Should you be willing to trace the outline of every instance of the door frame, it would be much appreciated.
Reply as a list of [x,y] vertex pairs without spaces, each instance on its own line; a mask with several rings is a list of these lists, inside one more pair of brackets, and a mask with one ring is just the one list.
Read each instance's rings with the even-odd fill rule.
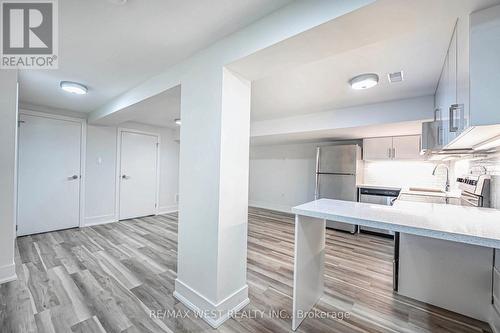
[[[65,121],[77,123],[81,125],[80,158],[80,175],[79,198],[79,215],[78,227],[80,228],[84,226],[85,201],[86,165],[86,148],[87,120],[82,118],[78,118],[67,116],[42,112],[23,109],[19,108],[18,116],[18,120],[20,120],[20,116],[24,115]],[[18,214],[19,192],[17,193],[16,208],[16,221],[18,221]],[[16,188],[19,180],[19,161],[17,164]],[[16,223],[16,238],[17,236],[17,222]]]
[[157,138],[156,161],[156,175],[155,198],[155,207],[154,214],[158,216],[159,208],[160,177],[160,153],[161,137],[160,133],[149,132],[135,129],[117,127],[117,144],[116,155],[115,188],[115,220],[120,222],[120,205],[121,163],[122,134],[122,133],[126,132],[131,133],[152,136]]

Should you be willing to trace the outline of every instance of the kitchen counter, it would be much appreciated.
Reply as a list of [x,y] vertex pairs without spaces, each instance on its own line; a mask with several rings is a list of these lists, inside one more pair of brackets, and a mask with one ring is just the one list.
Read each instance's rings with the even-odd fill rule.
[[368,184],[358,184],[357,187],[358,188],[378,189],[387,190],[401,190],[401,187],[395,186],[374,185]]
[[393,206],[386,206],[374,204],[326,199],[320,199],[292,208],[292,212],[296,214],[295,231],[295,248],[293,302],[292,329],[296,330],[308,313],[323,295],[324,283],[325,237],[326,220],[331,220],[368,227],[390,230],[404,234],[420,236],[432,239],[445,240],[464,244],[477,245],[483,248],[500,248],[500,211],[494,209],[416,202],[397,200]]
[[393,206],[386,206],[370,204],[326,199],[320,199],[292,208],[292,212],[298,215],[307,216],[323,219],[330,219],[342,222],[412,234],[493,248],[500,248],[500,211],[495,209],[403,201],[397,200]]
[[448,198],[460,198],[461,194],[461,190],[454,190],[447,192],[442,192],[438,189],[434,189],[430,190],[426,188],[410,187],[393,186],[366,184],[356,184],[357,188],[377,189],[388,190],[400,190],[402,194],[414,195],[435,197]]
[[418,190],[413,190],[410,188],[404,188],[401,190],[401,194],[415,195],[422,196],[438,197],[445,198],[454,198],[459,199],[461,195],[461,191],[459,190],[455,190],[447,192],[427,191],[424,190],[426,189]]

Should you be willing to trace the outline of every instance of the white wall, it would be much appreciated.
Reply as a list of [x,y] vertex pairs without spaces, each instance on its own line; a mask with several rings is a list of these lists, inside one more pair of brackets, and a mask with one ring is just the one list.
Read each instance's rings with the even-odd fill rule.
[[[365,161],[364,166],[364,183],[372,185],[380,185],[400,187],[419,187],[445,189],[446,173],[445,168],[440,168],[436,170],[436,176],[431,175],[435,166],[434,162],[422,161]],[[453,181],[452,174],[450,171],[450,181]]]
[[419,97],[364,105],[321,112],[310,113],[305,115],[276,119],[259,121],[252,122],[251,131],[252,138],[289,134],[351,128],[423,120],[427,120],[433,118],[434,103],[433,96],[423,96]]
[[[291,207],[313,200],[315,188],[315,172],[316,146],[321,145],[328,145],[333,143],[324,142],[320,143],[312,143],[277,145],[252,146],[250,151],[249,206],[271,209],[279,211],[290,212]],[[435,164],[431,162],[419,161],[365,161],[363,169],[364,184],[404,187],[414,186],[444,188],[446,174],[444,169],[439,168],[435,176],[431,176]]]
[[16,179],[17,149],[17,121],[18,117],[17,106],[17,71],[11,70],[1,70],[0,73],[0,283],[16,279],[14,260],[14,251],[16,207],[17,183]]
[[[251,82],[224,68],[223,79],[223,87],[222,110],[220,172],[226,177],[220,177],[219,222],[218,229],[219,236],[218,257],[218,300],[224,300],[242,288],[248,289],[246,284],[247,262],[248,201],[249,155],[250,119],[251,101]],[[245,297],[244,301],[248,301],[248,292]]]
[[[310,143],[275,145],[252,146],[250,150],[249,203],[250,206],[263,208],[286,212],[290,212],[291,208],[297,205],[314,200],[315,184],[316,146],[335,144],[332,142],[321,142],[319,143]],[[360,141],[343,141],[344,144],[349,143],[360,144]]]
[[317,144],[313,143],[306,144],[275,145],[263,146],[252,146],[250,150],[249,205],[253,206],[281,211],[290,212],[290,208],[297,205],[314,199],[315,183],[315,164],[316,148]]
[[85,185],[85,224],[88,225],[107,222],[115,220],[115,183],[116,165],[117,129],[113,127],[90,126],[90,124],[87,128],[86,167]]
[[[117,127],[110,127],[89,125],[87,135],[86,173],[85,224],[88,225],[115,221],[117,217],[115,210],[116,159],[117,139]],[[160,134],[160,185],[159,208],[160,213],[172,212],[177,210],[177,204],[176,197],[178,193],[179,155],[179,145],[176,141],[178,136],[175,130],[133,123],[125,123],[120,125],[121,128],[135,129]]]

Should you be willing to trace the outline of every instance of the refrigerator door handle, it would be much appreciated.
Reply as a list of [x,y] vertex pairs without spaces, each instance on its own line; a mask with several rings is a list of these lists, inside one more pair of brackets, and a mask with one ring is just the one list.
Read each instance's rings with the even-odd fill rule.
[[320,177],[319,173],[316,173],[316,177],[315,182],[316,182],[315,187],[315,198],[313,199],[318,200],[319,198],[319,177]]
[[316,152],[316,173],[319,173],[320,171],[320,158],[321,148],[319,147],[317,147]]
[[319,147],[317,147],[316,152],[316,171],[315,188],[315,192],[314,199],[317,200],[319,199],[319,174],[320,168],[319,164],[320,162],[320,158],[321,148]]

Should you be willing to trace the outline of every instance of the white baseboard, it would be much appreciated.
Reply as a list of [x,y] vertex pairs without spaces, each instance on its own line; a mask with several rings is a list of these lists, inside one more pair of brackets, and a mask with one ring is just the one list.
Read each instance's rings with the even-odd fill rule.
[[494,333],[500,333],[500,318],[496,318],[498,319],[491,319],[489,323],[490,327]]
[[165,206],[159,207],[158,211],[158,215],[169,214],[169,213],[173,213],[178,211],[178,205],[168,205],[170,206]]
[[248,286],[246,285],[229,296],[216,304],[188,286],[177,278],[175,281],[175,287],[174,296],[187,307],[205,320],[212,328],[217,328],[221,325],[234,314],[249,304],[248,291]]
[[11,264],[0,267],[0,284],[1,284],[13,281],[17,279],[17,277],[15,269],[15,264],[13,263]]
[[500,323],[498,322],[490,321],[490,328],[492,329],[493,333],[500,333]]
[[264,202],[256,201],[249,201],[249,206],[251,207],[267,209],[285,213],[292,213],[291,210],[291,206],[276,204]]
[[[500,314],[495,305],[492,305],[491,308],[491,314],[489,323],[491,328],[494,333],[500,333]],[[500,300],[495,297],[494,296],[494,300],[495,304],[499,304]]]
[[105,215],[90,217],[85,217],[85,222],[84,227],[93,226],[110,223],[118,221],[115,215],[113,214],[108,214],[110,215]]

